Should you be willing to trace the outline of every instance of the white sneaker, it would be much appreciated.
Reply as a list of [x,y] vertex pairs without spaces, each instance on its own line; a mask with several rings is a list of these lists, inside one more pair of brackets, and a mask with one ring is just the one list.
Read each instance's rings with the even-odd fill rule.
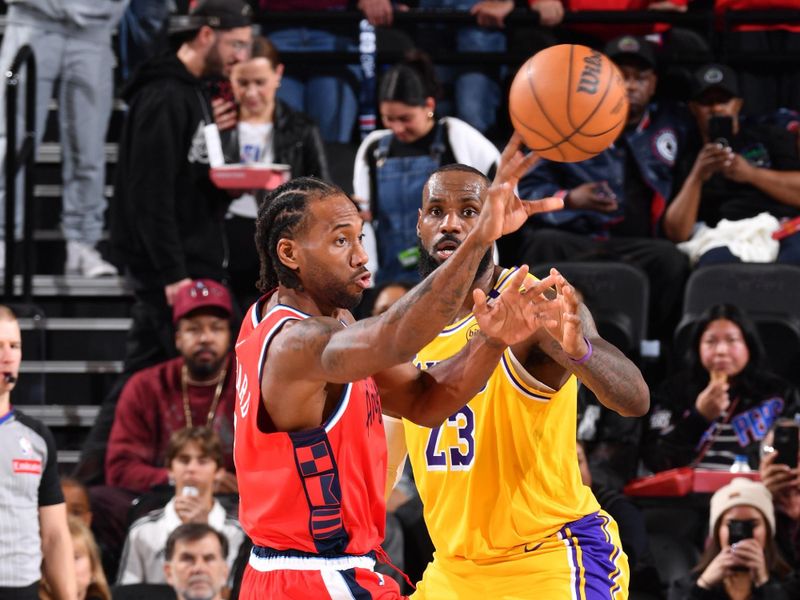
[[67,258],[65,266],[65,273],[69,275],[80,275],[90,278],[94,278],[106,276],[114,276],[118,274],[117,269],[111,264],[104,260],[95,248],[84,243],[76,241],[67,241]]

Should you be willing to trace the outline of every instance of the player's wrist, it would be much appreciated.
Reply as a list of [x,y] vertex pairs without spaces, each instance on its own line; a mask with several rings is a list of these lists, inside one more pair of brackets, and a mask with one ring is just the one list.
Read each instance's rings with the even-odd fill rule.
[[476,335],[479,337],[486,346],[493,350],[503,351],[508,345],[500,338],[488,335],[482,330],[478,330]]
[[579,346],[575,350],[574,354],[570,352],[567,352],[567,356],[572,363],[578,365],[583,365],[589,361],[593,353],[593,346],[587,337],[583,335],[583,343],[584,341],[583,349]]

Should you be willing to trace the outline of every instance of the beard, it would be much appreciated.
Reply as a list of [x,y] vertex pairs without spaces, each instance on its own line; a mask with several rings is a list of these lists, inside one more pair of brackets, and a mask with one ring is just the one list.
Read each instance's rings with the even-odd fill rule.
[[227,357],[225,354],[213,360],[199,360],[194,356],[185,356],[184,360],[192,379],[201,381],[210,379],[219,373]]
[[216,41],[211,48],[210,48],[206,57],[203,72],[203,78],[216,77],[225,77],[224,64],[218,48],[218,41]]
[[[445,261],[440,261],[437,257],[429,253],[423,246],[421,240],[418,240],[419,254],[418,271],[423,279],[435,271]],[[476,274],[476,278],[484,273],[492,264],[492,250],[490,247],[481,259]],[[446,234],[437,244],[441,241],[445,240],[458,241]]]
[[[352,279],[345,282],[333,277],[328,270],[318,266],[308,271],[306,280],[314,282],[313,289],[316,290],[315,295],[319,296],[327,305],[337,308],[344,309],[351,311],[358,306],[362,299],[364,291],[360,289],[356,292],[349,291],[349,288],[352,284]],[[303,285],[308,289],[307,283]]]

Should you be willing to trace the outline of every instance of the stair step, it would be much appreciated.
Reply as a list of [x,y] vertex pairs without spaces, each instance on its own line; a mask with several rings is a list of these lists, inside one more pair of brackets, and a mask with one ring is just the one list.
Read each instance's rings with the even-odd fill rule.
[[[55,142],[44,142],[38,147],[37,158],[37,163],[54,164],[61,164],[61,147],[59,143]],[[105,143],[105,159],[106,163],[116,163],[118,154],[118,143]]]
[[126,331],[130,329],[133,320],[129,318],[84,318],[78,317],[72,318],[54,317],[52,318],[44,317],[38,318],[22,318],[18,320],[22,331],[43,329],[49,331]]
[[[39,198],[61,198],[63,193],[63,186],[59,184],[36,184],[34,187],[34,197]],[[106,185],[104,189],[104,196],[109,199],[113,197],[114,190],[113,185]]]
[[123,369],[123,361],[107,360],[55,360],[29,361],[23,360],[20,366],[20,374],[94,374],[121,373]]
[[62,405],[58,404],[38,405],[25,405],[15,404],[15,408],[28,415],[41,421],[49,427],[61,427],[70,426],[89,427],[93,425],[100,411],[101,406],[95,405]]
[[[76,275],[33,275],[32,288],[34,297],[45,296],[94,297],[101,296],[131,296],[131,291],[127,288],[124,277],[119,276],[96,278],[89,278]],[[14,290],[19,294],[22,288],[22,275],[17,275],[14,279]]]

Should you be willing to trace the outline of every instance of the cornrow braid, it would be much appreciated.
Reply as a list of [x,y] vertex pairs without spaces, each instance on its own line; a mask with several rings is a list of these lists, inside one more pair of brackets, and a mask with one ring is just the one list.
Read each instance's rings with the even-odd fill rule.
[[301,283],[296,273],[281,262],[277,253],[277,243],[282,238],[292,238],[304,225],[309,199],[320,199],[339,194],[348,197],[341,188],[314,177],[298,177],[283,184],[269,193],[261,203],[256,222],[255,242],[260,261],[260,276],[257,287],[263,294],[275,288],[280,284],[291,289],[297,289]]

